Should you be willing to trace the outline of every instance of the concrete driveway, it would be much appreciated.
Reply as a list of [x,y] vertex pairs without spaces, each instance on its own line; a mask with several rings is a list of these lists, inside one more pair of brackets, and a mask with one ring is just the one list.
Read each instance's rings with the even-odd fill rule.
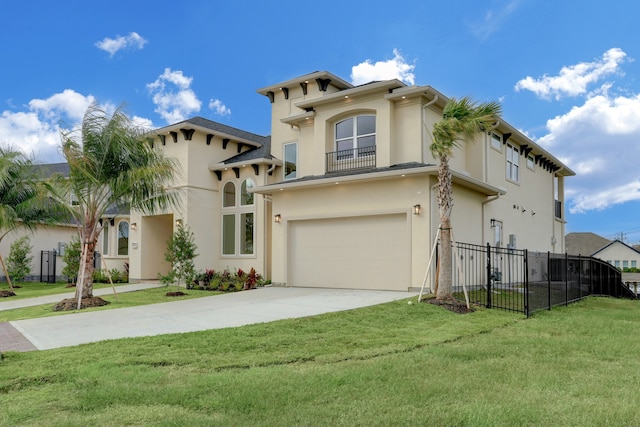
[[129,337],[137,337],[225,328],[292,318],[297,318],[352,309],[417,296],[417,293],[405,292],[332,289],[267,287],[254,290],[173,302],[95,312],[78,313],[52,317],[8,322],[27,339],[37,349],[41,350],[72,346],[92,342]]

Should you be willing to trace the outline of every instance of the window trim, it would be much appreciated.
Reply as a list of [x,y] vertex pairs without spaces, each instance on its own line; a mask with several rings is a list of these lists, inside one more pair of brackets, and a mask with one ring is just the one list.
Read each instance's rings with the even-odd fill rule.
[[[283,169],[282,167],[283,173],[283,180],[290,180],[297,179],[297,169],[299,161],[297,145],[299,145],[297,141],[293,142],[285,143],[283,145]],[[295,165],[294,175],[287,177],[286,156],[287,158],[287,148],[292,146],[295,150],[295,158],[294,167]]]
[[[116,228],[116,240],[117,244],[116,255],[119,257],[129,257],[129,248],[130,228],[130,224],[128,220],[122,220],[118,221]],[[120,251],[121,247],[120,246],[120,227],[123,223],[127,225],[126,248],[126,253],[123,255]]]
[[[256,242],[257,234],[256,232],[257,204],[254,196],[250,205],[242,203],[243,194],[242,187],[248,188],[245,184],[249,180],[252,184],[250,188],[256,187],[255,180],[250,177],[241,178],[239,185],[237,181],[229,180],[225,185],[232,183],[236,189],[241,189],[235,192],[234,206],[223,206],[221,211],[220,222],[220,255],[224,258],[253,258],[257,257],[256,250]],[[251,242],[252,248],[252,253],[241,253],[243,248],[248,244],[244,239],[246,229],[242,220],[243,216],[249,214],[253,216],[252,229],[252,238]],[[225,232],[225,217],[233,217],[233,253],[225,252],[228,235]]]
[[[344,151],[348,151],[349,147],[342,150],[340,150],[338,146],[340,142],[351,140],[352,141],[351,148],[353,155],[337,155],[337,160],[353,159],[356,155],[356,150],[360,148],[370,147],[372,146],[367,145],[359,148],[358,142],[361,138],[369,137],[373,136],[373,143],[372,148],[377,146],[377,118],[376,114],[368,113],[360,114],[349,116],[337,121],[333,125],[333,144],[335,152]],[[374,131],[375,132],[369,133],[358,134],[358,119],[362,117],[373,117]],[[348,120],[353,120],[352,129],[353,133],[349,137],[339,138],[337,134],[338,125]],[[373,155],[374,149],[373,153],[365,152],[357,154],[358,157]]]
[[[499,152],[502,152],[503,139],[502,135],[496,132],[492,131],[489,136],[490,138],[490,147],[495,150]],[[494,141],[497,141],[498,145],[494,145]],[[497,139],[493,137],[497,135]]]
[[[506,145],[506,180],[516,183],[520,183],[520,179],[519,148],[515,145],[508,142]],[[514,177],[514,170],[515,172],[515,180]]]

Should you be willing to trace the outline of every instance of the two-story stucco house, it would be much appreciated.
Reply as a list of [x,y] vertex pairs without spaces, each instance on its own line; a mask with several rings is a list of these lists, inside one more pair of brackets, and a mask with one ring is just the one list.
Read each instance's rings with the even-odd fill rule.
[[[195,235],[199,255],[196,268],[255,268],[276,283],[291,286],[405,290],[421,286],[439,223],[436,198],[437,164],[430,151],[432,124],[440,119],[447,97],[429,86],[408,86],[398,80],[378,81],[356,87],[329,72],[316,72],[257,90],[271,105],[271,137],[263,137],[197,117],[154,131],[153,146],[180,160],[183,174],[175,182],[186,191],[180,211],[148,217],[132,211],[129,250],[131,281],[153,279],[168,268],[163,259],[166,242],[179,221],[190,226]],[[509,124],[501,120],[496,129],[457,149],[451,161],[455,207],[452,214],[454,236],[458,241],[557,252],[564,252],[564,178],[575,174],[567,166]]]

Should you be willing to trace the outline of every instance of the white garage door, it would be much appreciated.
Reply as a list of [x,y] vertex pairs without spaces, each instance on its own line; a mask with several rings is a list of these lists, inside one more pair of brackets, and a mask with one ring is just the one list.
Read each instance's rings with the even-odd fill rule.
[[406,291],[410,284],[410,237],[406,214],[385,215],[297,221],[289,221],[288,226],[288,252],[289,286],[363,289],[394,290]]

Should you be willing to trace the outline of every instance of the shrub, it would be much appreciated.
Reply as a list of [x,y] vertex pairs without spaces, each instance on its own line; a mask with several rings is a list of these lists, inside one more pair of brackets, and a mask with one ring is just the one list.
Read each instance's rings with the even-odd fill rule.
[[62,270],[62,274],[66,276],[69,280],[75,282],[79,269],[81,257],[81,245],[79,237],[80,236],[74,235],[69,243],[67,243],[64,253],[62,256],[63,261],[65,262],[65,266]]
[[161,281],[167,285],[172,284],[179,286],[181,281],[184,281],[186,288],[191,287],[196,276],[195,268],[193,260],[198,255],[196,252],[197,248],[194,241],[194,236],[187,226],[180,225],[167,242],[167,249],[165,253],[165,260],[172,264],[172,270],[165,276],[160,275]]
[[24,236],[10,244],[10,251],[7,263],[7,269],[10,276],[14,281],[24,281],[25,277],[31,272],[31,262],[33,258],[31,255],[32,248],[28,236]]

